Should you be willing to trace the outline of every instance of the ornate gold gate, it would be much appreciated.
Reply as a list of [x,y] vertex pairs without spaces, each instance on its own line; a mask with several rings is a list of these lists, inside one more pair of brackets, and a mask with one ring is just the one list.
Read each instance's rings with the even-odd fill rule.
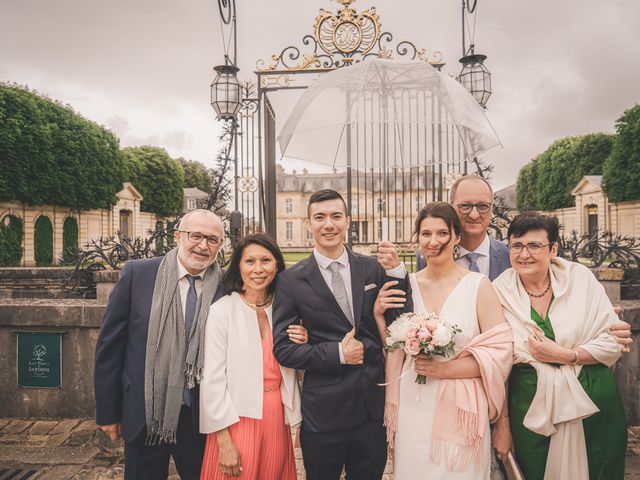
[[[375,57],[390,59],[399,58],[425,61],[439,70],[445,65],[439,52],[428,55],[427,51],[408,41],[395,42],[391,33],[382,31],[380,19],[374,7],[358,12],[352,5],[356,0],[338,0],[341,5],[335,13],[322,8],[314,22],[313,33],[302,37],[302,47],[290,46],[271,56],[270,61],[258,60],[256,69],[257,85],[247,84],[237,132],[236,193],[236,208],[243,212],[244,232],[265,231],[276,239],[276,141],[275,114],[268,97],[282,90],[305,89],[321,74]],[[428,122],[420,118],[409,121],[400,134],[408,140],[411,159],[419,159],[418,166],[379,171],[373,169],[371,159],[376,155],[399,155],[388,135],[376,120],[381,113],[372,108],[367,114],[372,121],[349,131],[348,147],[349,165],[345,172],[337,173],[336,180],[342,179],[352,221],[351,243],[364,244],[377,242],[383,236],[402,243],[410,241],[412,221],[418,209],[426,202],[446,199],[446,190],[456,177],[467,172],[469,161],[453,123],[447,121],[446,114],[436,97],[408,95],[402,102],[424,102],[422,111],[430,110],[435,121]]]

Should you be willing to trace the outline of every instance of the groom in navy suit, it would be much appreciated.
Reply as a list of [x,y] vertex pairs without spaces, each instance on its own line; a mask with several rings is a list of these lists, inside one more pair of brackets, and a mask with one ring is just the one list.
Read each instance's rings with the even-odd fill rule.
[[[384,389],[378,386],[384,379],[382,343],[373,315],[374,304],[379,291],[386,281],[395,279],[404,290],[406,273],[393,244],[381,242],[378,255],[380,263],[373,257],[357,254],[344,246],[345,237],[350,228],[344,199],[334,190],[322,190],[313,194],[309,200],[307,226],[315,241],[315,248],[310,256],[277,276],[273,307],[274,355],[283,366],[305,370],[302,398],[302,424],[300,438],[307,480],[338,480],[344,466],[349,480],[375,480],[381,478],[387,460],[386,432],[383,426]],[[288,339],[287,326],[302,322],[308,330],[309,342],[299,346]]]
[[[220,268],[214,262],[223,239],[224,230],[221,221],[213,212],[206,210],[195,210],[184,216],[176,233],[177,247],[164,257],[129,261],[124,267],[121,278],[110,295],[96,347],[94,375],[96,410],[96,422],[112,441],[123,435],[125,444],[125,480],[162,480],[168,477],[169,457],[173,457],[181,480],[199,480],[205,437],[198,432],[199,404],[198,385],[194,388],[182,387],[172,396],[156,385],[150,398],[145,393],[145,381],[167,378],[167,373],[161,370],[177,356],[179,340],[192,343],[203,327],[196,324],[207,316],[208,306],[205,302],[222,294],[216,279],[220,277]],[[173,302],[181,306],[174,325],[164,319],[165,331],[178,332],[178,336],[172,336],[167,343],[167,363],[159,363],[162,344],[160,337],[152,357],[147,356],[148,337],[152,332],[152,305],[157,299],[158,270],[166,263],[170,263],[169,279],[172,274],[175,281],[167,296],[176,295]],[[159,419],[171,424],[169,417],[161,418],[165,411],[174,410],[177,427],[168,427],[164,437],[148,426],[146,420],[146,402],[158,406],[161,401],[166,404]],[[175,371],[184,374],[185,359],[176,361]],[[151,376],[149,362],[153,365],[156,376]],[[167,256],[173,258],[172,263],[166,261]],[[177,390],[173,384],[167,388]]]

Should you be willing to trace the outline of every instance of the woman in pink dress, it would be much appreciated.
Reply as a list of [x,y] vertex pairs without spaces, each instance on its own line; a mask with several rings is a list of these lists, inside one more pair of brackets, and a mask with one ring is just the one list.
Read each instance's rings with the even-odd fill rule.
[[[296,480],[296,469],[292,441],[291,428],[300,425],[300,394],[295,370],[279,366],[272,353],[271,308],[273,284],[276,274],[285,268],[283,256],[275,243],[267,235],[257,234],[244,237],[236,246],[225,276],[226,295],[211,306],[205,332],[203,377],[200,386],[200,432],[208,434],[201,476],[202,480],[220,480],[235,477],[248,480]],[[297,343],[306,343],[307,333],[303,327],[292,326],[289,330],[290,339]]]

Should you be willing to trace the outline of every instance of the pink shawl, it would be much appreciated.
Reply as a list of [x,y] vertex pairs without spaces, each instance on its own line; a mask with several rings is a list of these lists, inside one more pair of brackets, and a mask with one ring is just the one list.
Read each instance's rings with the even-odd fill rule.
[[[504,383],[508,376],[512,365],[513,351],[513,338],[510,326],[504,322],[475,337],[454,359],[472,355],[479,364],[481,377],[440,380],[437,402],[437,409],[434,413],[434,420],[430,458],[433,463],[440,464],[445,463],[448,470],[455,471],[464,469],[471,460],[480,461],[480,449],[482,445],[487,425],[498,418],[506,398]],[[393,448],[394,435],[397,430],[397,414],[400,392],[400,377],[405,353],[398,349],[387,357],[386,388],[385,423],[390,448]]]

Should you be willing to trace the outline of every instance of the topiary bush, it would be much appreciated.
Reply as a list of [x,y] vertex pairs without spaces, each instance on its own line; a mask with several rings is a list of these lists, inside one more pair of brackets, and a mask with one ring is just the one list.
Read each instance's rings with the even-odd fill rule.
[[8,215],[0,223],[0,267],[4,267],[19,266],[22,258],[23,223],[19,217]]
[[63,224],[63,240],[62,263],[65,264],[73,264],[77,258],[78,248],[78,227],[77,220],[72,217],[67,217]]
[[53,262],[53,229],[51,221],[45,215],[41,215],[35,222],[34,237],[34,255],[36,266],[50,266]]

